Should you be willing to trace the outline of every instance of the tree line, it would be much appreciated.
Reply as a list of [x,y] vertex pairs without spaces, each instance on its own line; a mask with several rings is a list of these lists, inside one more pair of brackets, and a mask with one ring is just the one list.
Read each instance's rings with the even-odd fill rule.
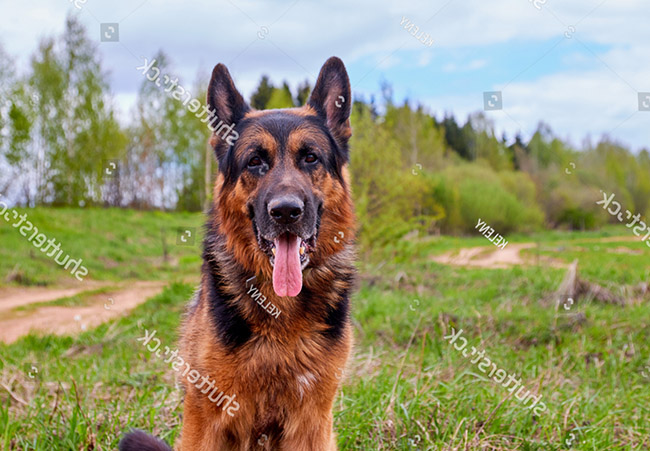
[[[496,136],[493,123],[483,112],[472,113],[463,124],[450,113],[439,118],[410,101],[394,103],[390,86],[383,85],[380,99],[355,98],[352,111],[351,176],[363,242],[389,242],[417,230],[423,233],[470,233],[479,217],[501,233],[560,227],[588,230],[613,219],[595,204],[603,191],[613,192],[635,213],[650,216],[650,154],[646,149],[636,154],[605,136],[595,143],[586,140],[579,149],[555,135],[543,122],[527,142],[521,137]],[[12,57],[0,49],[0,93],[6,101],[0,108],[0,192],[24,206],[107,206],[127,208],[199,211],[208,203],[216,164],[208,144],[210,130],[197,116],[162,87],[143,76],[134,108],[129,112],[128,125],[119,124],[111,97],[108,73],[103,69],[96,46],[76,18],[69,16],[62,35],[43,39],[33,54],[26,74],[14,74]],[[312,88],[307,80],[292,90],[286,82],[277,87],[264,75],[249,102],[256,109],[280,108],[304,105]],[[153,57],[158,73],[174,73],[169,57],[161,51]],[[194,98],[205,99],[208,78],[199,75],[190,87]]]

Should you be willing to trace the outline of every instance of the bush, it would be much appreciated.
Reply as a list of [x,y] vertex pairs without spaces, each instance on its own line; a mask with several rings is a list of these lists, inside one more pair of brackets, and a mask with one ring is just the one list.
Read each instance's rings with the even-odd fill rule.
[[[531,198],[534,193],[534,187],[524,186],[519,194],[525,199],[521,200],[502,181],[499,175],[489,168],[473,164],[467,164],[459,166],[449,167],[435,177],[433,195],[445,210],[446,216],[441,223],[443,231],[448,232],[461,231],[470,233],[474,230],[479,218],[502,234],[514,231],[527,231],[539,228],[543,222],[543,214]],[[518,177],[507,177],[508,184],[526,175],[522,175]]]
[[594,229],[597,223],[595,212],[585,210],[580,208],[568,208],[562,212],[559,218],[559,222],[562,224],[566,224],[573,230],[589,230]]
[[544,207],[549,225],[553,227],[567,227],[571,229],[586,230],[593,229],[609,220],[609,215],[600,208],[595,202],[603,197],[596,188],[582,185],[572,181],[553,180],[544,202]]

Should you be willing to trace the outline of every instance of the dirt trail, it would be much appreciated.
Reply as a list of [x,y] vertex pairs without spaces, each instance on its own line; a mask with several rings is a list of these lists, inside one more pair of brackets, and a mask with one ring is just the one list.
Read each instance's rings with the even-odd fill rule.
[[[465,248],[451,251],[438,255],[432,257],[432,260],[438,263],[456,266],[460,266],[503,269],[511,267],[515,265],[532,265],[537,264],[537,260],[536,256],[523,256],[521,251],[527,249],[533,249],[537,247],[537,243],[509,243],[504,250],[493,246],[485,246]],[[629,237],[612,237],[575,240],[570,242],[572,244],[602,242],[600,243],[623,242],[640,241],[640,238],[633,236]],[[539,260],[540,264],[560,268],[565,268],[569,266],[567,262],[546,256],[540,256]]]
[[459,266],[465,266],[491,268],[506,268],[515,265],[522,265],[528,263],[522,256],[520,252],[524,249],[535,248],[535,243],[526,243],[518,244],[508,244],[505,249],[499,249],[494,247],[486,246],[467,248],[462,248],[457,251],[450,251],[440,255],[435,256],[431,259],[438,263]]
[[[93,303],[86,306],[71,307],[53,306],[49,307],[43,306],[33,311],[19,312],[9,312],[13,307],[38,302],[49,301],[76,294],[89,289],[89,285],[84,284],[84,289],[70,288],[53,290],[41,289],[27,289],[5,290],[0,293],[0,340],[9,343],[34,330],[58,334],[75,333],[94,327],[108,320],[126,313],[150,297],[155,295],[162,291],[166,283],[158,281],[140,281],[132,283],[127,287],[93,296]],[[94,289],[105,284],[99,284],[90,289]]]
[[76,295],[85,291],[93,290],[112,285],[110,282],[86,281],[82,284],[71,285],[70,287],[49,288],[37,287],[12,287],[0,288],[0,313],[5,310],[10,310],[16,307],[41,302],[47,302]]

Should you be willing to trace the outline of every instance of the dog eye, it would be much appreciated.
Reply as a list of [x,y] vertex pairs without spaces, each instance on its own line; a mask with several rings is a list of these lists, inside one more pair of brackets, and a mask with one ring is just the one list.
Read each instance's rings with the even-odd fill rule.
[[307,163],[313,163],[317,161],[318,159],[317,155],[313,153],[309,153],[305,156],[304,161]]
[[251,158],[248,163],[248,167],[252,168],[255,167],[262,165],[262,161],[260,157],[256,156],[252,158]]

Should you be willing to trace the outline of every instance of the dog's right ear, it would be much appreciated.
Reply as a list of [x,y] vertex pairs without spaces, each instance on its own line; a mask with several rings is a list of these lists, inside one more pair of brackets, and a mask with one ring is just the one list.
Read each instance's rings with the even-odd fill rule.
[[317,111],[320,116],[324,118],[328,127],[339,144],[346,147],[351,134],[350,120],[351,106],[351,89],[348,74],[342,61],[336,57],[330,57],[322,67],[315,86],[308,101],[309,105]]
[[[208,88],[207,95],[207,101],[211,111],[217,118],[210,122],[213,134],[209,142],[215,150],[218,160],[220,161],[228,148],[239,137],[238,132],[233,130],[236,126],[237,122],[243,118],[250,108],[242,96],[236,88],[228,70],[225,65],[219,63],[214,67]],[[225,133],[221,133],[222,130],[229,130]]]

